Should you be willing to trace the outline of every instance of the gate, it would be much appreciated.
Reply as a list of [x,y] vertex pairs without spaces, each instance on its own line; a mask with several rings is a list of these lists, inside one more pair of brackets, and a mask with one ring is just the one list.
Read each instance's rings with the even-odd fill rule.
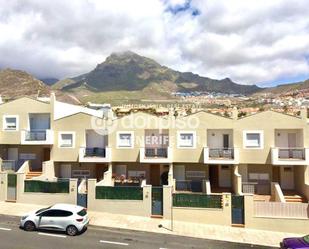
[[17,179],[17,175],[15,174],[7,174],[7,196],[6,200],[9,201],[16,201],[16,195]]
[[85,193],[77,193],[77,205],[87,208],[87,194]]
[[161,187],[152,187],[152,215],[157,216],[162,216],[163,214],[163,188]]
[[232,225],[243,225],[245,224],[244,213],[244,196],[236,195],[232,195]]
[[87,208],[87,179],[85,178],[83,179],[78,179],[78,183],[77,198],[77,205]]

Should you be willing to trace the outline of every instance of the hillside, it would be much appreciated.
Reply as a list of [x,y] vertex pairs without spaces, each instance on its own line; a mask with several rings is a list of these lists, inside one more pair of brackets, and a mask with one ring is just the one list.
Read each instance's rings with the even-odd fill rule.
[[[3,99],[12,99],[24,96],[36,97],[39,96],[46,96],[50,94],[51,88],[42,82],[31,75],[24,71],[11,69],[0,70],[0,94]],[[56,90],[55,92],[58,99],[67,102],[72,103],[76,103],[80,102],[73,97],[65,93]]]
[[145,99],[161,99],[171,98],[171,92],[179,91],[183,92],[202,91],[228,93],[250,94],[261,90],[258,86],[241,85],[233,82],[229,79],[217,80],[197,75],[190,72],[182,73],[161,65],[155,61],[146,57],[141,56],[132,52],[128,51],[121,53],[114,53],[107,57],[103,63],[97,65],[96,68],[88,73],[72,78],[62,80],[53,85],[53,89],[57,89],[73,93],[80,97],[89,100],[95,97],[96,101],[105,100],[104,95],[116,95],[121,98],[123,96],[124,98],[129,96],[139,98],[141,94]]
[[284,84],[279,85],[274,87],[266,88],[259,92],[257,93],[259,94],[263,94],[268,93],[277,95],[286,94],[292,93],[296,91],[306,90],[308,89],[309,91],[309,79],[306,80],[302,82],[300,82]]

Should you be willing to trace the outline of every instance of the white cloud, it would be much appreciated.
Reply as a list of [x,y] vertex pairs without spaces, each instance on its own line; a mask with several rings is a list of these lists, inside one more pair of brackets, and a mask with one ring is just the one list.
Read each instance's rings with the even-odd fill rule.
[[[22,5],[18,0],[0,0],[0,55],[0,67],[9,67],[27,70],[39,77],[60,77],[75,76],[86,72],[94,68],[96,64],[102,62],[112,51],[133,50],[143,55],[151,57],[161,63],[181,71],[190,71],[214,78],[230,78],[237,82],[249,84],[274,81],[278,79],[309,75],[308,57],[309,53],[309,10],[306,0],[295,0],[292,5],[290,0],[257,0],[253,1],[241,0],[132,0],[128,1],[118,0],[77,0],[73,1],[65,0],[42,1],[38,0],[25,0]],[[198,15],[193,15],[194,10],[198,10]],[[180,8],[186,6],[185,10]]]

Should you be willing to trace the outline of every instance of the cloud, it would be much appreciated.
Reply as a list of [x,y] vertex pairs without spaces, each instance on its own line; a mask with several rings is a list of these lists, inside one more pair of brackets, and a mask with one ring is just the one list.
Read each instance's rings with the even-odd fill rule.
[[117,51],[131,50],[154,59],[160,63],[181,71],[190,71],[214,78],[230,78],[239,83],[248,84],[271,82],[280,79],[294,78],[300,75],[309,77],[309,11],[306,0],[295,0],[292,5],[289,0],[256,1],[236,0],[132,0],[128,1],[118,0],[77,0],[73,1],[65,0],[42,1],[38,0],[11,1],[0,0],[1,7],[0,14],[0,68],[9,67],[22,69],[32,73],[38,77],[56,77],[60,78],[79,75],[91,70],[111,53]]

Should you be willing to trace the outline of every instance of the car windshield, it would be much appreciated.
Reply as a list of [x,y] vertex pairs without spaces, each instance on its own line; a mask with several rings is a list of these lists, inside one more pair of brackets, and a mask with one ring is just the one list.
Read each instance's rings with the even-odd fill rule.
[[35,212],[35,214],[38,214],[51,208],[51,206],[49,207],[40,209]]
[[309,243],[309,235],[307,235],[303,237],[304,241],[307,243]]
[[81,216],[85,216],[87,213],[86,209],[82,209],[82,210],[77,213],[77,214]]

